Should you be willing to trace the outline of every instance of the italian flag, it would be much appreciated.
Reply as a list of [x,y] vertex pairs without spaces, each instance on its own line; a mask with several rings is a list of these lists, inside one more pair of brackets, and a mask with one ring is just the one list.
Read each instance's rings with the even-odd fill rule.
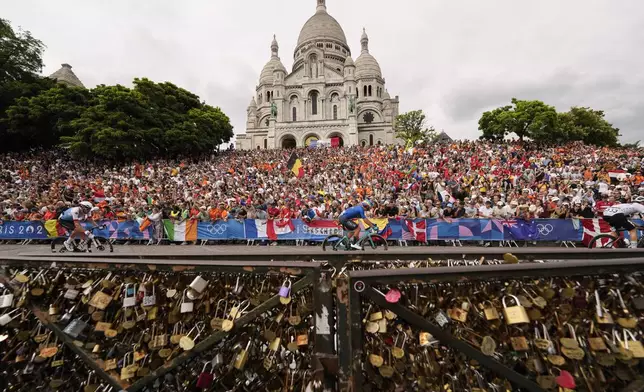
[[164,220],[164,225],[167,236],[170,241],[197,241],[197,232],[198,222],[194,220],[188,220],[180,222],[174,222],[170,220]]

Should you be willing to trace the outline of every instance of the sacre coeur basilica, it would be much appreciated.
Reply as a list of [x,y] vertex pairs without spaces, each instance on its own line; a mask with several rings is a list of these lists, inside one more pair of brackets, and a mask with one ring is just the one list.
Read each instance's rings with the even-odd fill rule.
[[270,47],[271,57],[260,73],[259,83],[247,109],[246,133],[237,136],[237,149],[264,149],[305,147],[315,144],[326,144],[336,146],[391,144],[399,142],[394,135],[393,123],[399,109],[398,95],[392,98],[386,88],[379,64],[369,50],[369,38],[364,28],[360,41],[360,55],[354,60],[342,27],[327,11],[326,0],[317,0],[315,14],[307,20],[300,32],[294,52],[292,71],[287,71],[279,56],[279,46],[275,36]]

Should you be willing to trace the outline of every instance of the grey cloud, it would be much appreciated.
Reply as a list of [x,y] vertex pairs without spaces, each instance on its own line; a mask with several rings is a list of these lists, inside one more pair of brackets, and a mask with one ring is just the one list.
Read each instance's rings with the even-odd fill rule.
[[[362,27],[366,27],[370,40],[370,51],[380,63],[390,95],[400,95],[401,111],[424,109],[431,124],[458,138],[478,136],[477,121],[483,111],[508,103],[511,98],[540,99],[564,111],[571,106],[588,106],[604,110],[608,119],[621,129],[624,141],[642,139],[644,70],[644,55],[641,50],[644,39],[644,3],[636,1],[588,0],[544,0],[536,2],[461,0],[456,2],[440,0],[408,0],[394,5],[388,0],[327,0],[328,10],[342,25],[355,60],[360,51],[359,41]],[[47,44],[44,75],[54,72],[63,62],[73,64],[76,75],[88,86],[117,83],[128,85],[134,77],[148,77],[156,81],[169,81],[195,92],[209,104],[220,107],[229,115],[237,133],[244,132],[247,106],[263,66],[269,60],[272,35],[277,34],[281,60],[291,70],[293,50],[300,30],[315,9],[316,0],[243,1],[199,0],[180,2],[169,0],[113,0],[109,2],[78,0],[22,0],[3,3],[3,17],[29,30]]]

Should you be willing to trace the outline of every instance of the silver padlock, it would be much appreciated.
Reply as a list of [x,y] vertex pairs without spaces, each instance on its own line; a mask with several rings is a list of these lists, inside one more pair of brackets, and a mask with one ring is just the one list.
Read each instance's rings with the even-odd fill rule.
[[65,299],[74,300],[77,298],[81,291],[69,288],[66,292],[65,292],[64,297]]
[[440,327],[444,327],[450,323],[450,320],[446,313],[442,310],[440,310],[435,316],[435,320],[439,325]]
[[21,309],[15,309],[13,310],[8,312],[0,316],[0,326],[5,326],[20,315],[18,312]]
[[187,300],[187,290],[184,290],[183,293],[181,301],[180,309],[180,313],[189,313],[193,312],[194,307],[194,303],[190,301]]
[[86,321],[85,321],[80,318],[78,318],[73,320],[67,325],[63,331],[63,332],[72,337],[77,338],[84,331],[87,326],[88,325]]
[[142,301],[142,305],[146,307],[153,306],[156,304],[156,297],[155,288],[153,284],[152,286],[151,293],[149,292],[145,289],[145,285],[141,285],[142,288],[143,286],[143,291],[144,295]]
[[2,296],[0,296],[0,308],[7,308],[12,307],[13,303],[14,295],[8,290],[4,290]]
[[123,308],[133,307],[136,306],[136,285],[134,284],[126,284],[124,288]]
[[204,291],[207,286],[209,282],[202,278],[201,276],[197,276],[192,282],[189,286],[189,287],[195,291],[200,294]]
[[219,367],[219,366],[223,365],[224,361],[223,354],[220,352],[219,352],[213,357],[212,362],[213,368]]

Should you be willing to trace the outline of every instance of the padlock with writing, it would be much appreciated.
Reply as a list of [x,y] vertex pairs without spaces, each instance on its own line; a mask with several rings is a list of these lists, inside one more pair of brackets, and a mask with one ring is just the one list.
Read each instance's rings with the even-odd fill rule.
[[182,295],[180,307],[180,312],[183,313],[189,313],[193,312],[194,308],[194,304],[193,302],[188,300],[187,295],[187,290],[188,289],[184,290]]
[[446,313],[442,310],[439,310],[434,317],[435,320],[440,327],[444,327],[450,323],[450,319]]
[[13,306],[13,302],[14,296],[9,290],[4,290],[2,295],[0,297],[0,309],[4,308],[8,308]]
[[503,312],[506,324],[510,325],[528,323],[530,322],[530,320],[526,310],[520,303],[517,297],[512,295],[508,295],[515,301],[515,304],[517,305],[508,307],[506,303],[506,298],[509,296],[505,296],[502,298]]
[[142,304],[144,307],[148,307],[153,306],[156,304],[156,297],[155,286],[151,284],[151,289],[146,288],[146,284],[140,286],[143,288],[143,293]]
[[189,286],[190,288],[200,294],[204,291],[207,286],[209,282],[204,279],[200,276],[196,276]]
[[64,298],[70,300],[75,300],[78,296],[80,293],[80,291],[72,288],[68,288],[64,294]]
[[[211,387],[214,380],[214,373],[213,375],[214,368],[213,364],[209,362],[206,362],[197,380],[196,387],[202,389],[206,389]],[[211,371],[209,372],[205,371],[210,364]]]
[[81,335],[81,334],[85,329],[88,325],[87,321],[86,321],[81,318],[76,318],[69,323],[65,328],[63,332],[72,337],[76,338]]
[[136,285],[134,284],[127,284],[124,286],[123,301],[123,308],[133,307],[136,306]]

